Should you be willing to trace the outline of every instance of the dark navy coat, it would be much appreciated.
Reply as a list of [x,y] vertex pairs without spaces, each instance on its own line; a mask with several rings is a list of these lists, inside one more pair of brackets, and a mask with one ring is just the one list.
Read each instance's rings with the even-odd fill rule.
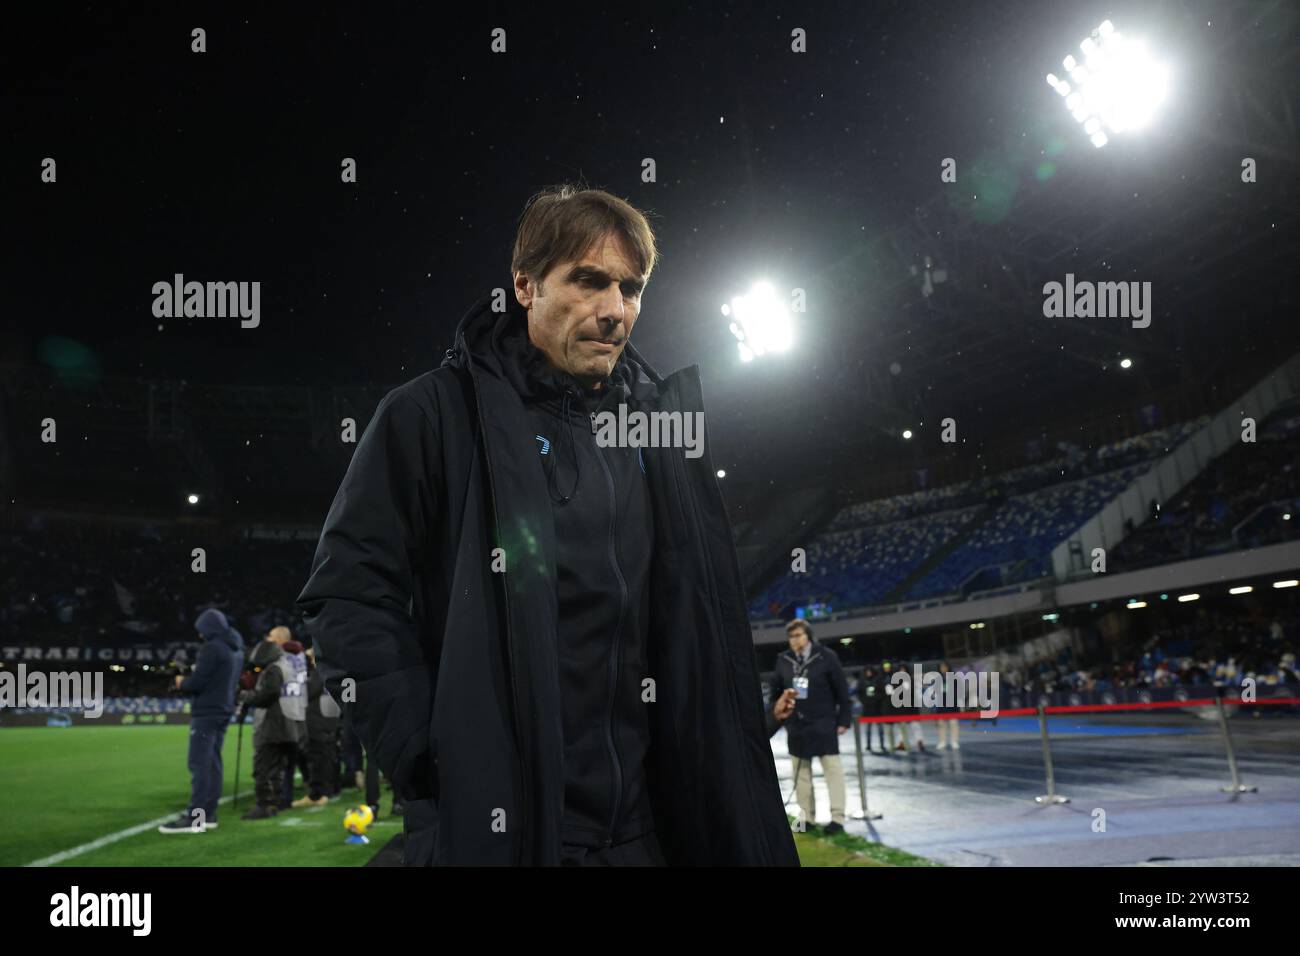
[[[350,714],[358,735],[406,801],[407,864],[558,864],[564,803],[563,738],[559,697],[555,528],[536,438],[521,399],[483,344],[497,318],[486,295],[464,318],[444,364],[386,395],[365,430],[324,524],[309,580],[299,599],[328,691]],[[683,448],[644,448],[654,522],[648,662],[655,688],[647,769],[656,833],[670,865],[798,865],[770,748],[737,557],[706,440],[702,457],[688,459]],[[661,379],[628,344],[621,360],[634,397],[664,412],[704,411],[697,367]],[[492,551],[499,546],[507,557],[506,573],[493,573]],[[527,313],[510,297],[506,306],[522,323]]]
[[[789,751],[792,756],[806,758],[839,752],[837,727],[852,727],[852,709],[846,680],[838,657],[829,647],[812,644],[804,675],[809,679],[808,698],[797,701],[792,715],[786,722]],[[799,667],[794,652],[786,649],[776,659],[773,699],[785,689],[794,686],[793,679]]]

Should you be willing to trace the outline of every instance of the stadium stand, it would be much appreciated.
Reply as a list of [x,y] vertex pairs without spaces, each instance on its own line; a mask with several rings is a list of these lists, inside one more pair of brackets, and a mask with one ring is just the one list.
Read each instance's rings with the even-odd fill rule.
[[1168,625],[1144,641],[1128,642],[1085,656],[1066,646],[1054,659],[1029,667],[1010,666],[1002,675],[1010,691],[1079,691],[1195,685],[1239,686],[1246,676],[1265,684],[1296,683],[1295,647],[1300,638],[1300,616],[1283,610],[1265,620],[1245,618],[1240,614],[1202,607],[1191,621]]
[[1161,456],[1169,452],[1209,419],[1205,417],[1098,446],[1090,453],[1064,443],[1057,458],[995,475],[883,499],[847,504],[837,512],[809,544],[807,573],[783,573],[751,602],[750,613],[755,620],[788,615],[792,607],[820,598],[843,610],[896,601],[921,599],[954,592],[966,593],[1040,578],[1049,572],[1048,558],[1053,547]]
[[[312,540],[286,541],[242,540],[198,526],[79,524],[32,521],[23,529],[0,533],[0,639],[8,646],[47,644],[74,647],[111,646],[138,641],[193,641],[193,621],[205,606],[221,607],[250,641],[276,624],[291,622],[291,605],[306,578],[314,545]],[[197,546],[205,549],[206,572],[191,572],[191,550]]]
[[1171,501],[1161,507],[1157,517],[1130,531],[1112,554],[1115,568],[1131,569],[1296,539],[1300,531],[1300,403],[1295,400],[1278,409],[1261,426],[1255,446],[1242,443],[1214,460],[1200,476]]

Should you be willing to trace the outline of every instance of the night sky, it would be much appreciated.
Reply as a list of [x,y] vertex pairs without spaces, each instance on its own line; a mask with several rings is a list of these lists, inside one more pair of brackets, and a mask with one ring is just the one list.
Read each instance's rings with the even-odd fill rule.
[[[77,5],[7,29],[4,216],[9,234],[0,361],[39,364],[71,359],[97,375],[238,384],[396,385],[438,364],[461,314],[488,288],[506,286],[513,231],[526,198],[544,185],[583,179],[649,212],[662,252],[634,336],[640,351],[663,373],[700,363],[722,464],[778,449],[881,455],[879,424],[901,411],[921,422],[958,409],[981,435],[1075,411],[1079,403],[1138,405],[1157,389],[1231,367],[1258,374],[1296,349],[1295,300],[1285,263],[1295,264],[1295,125],[1276,109],[1267,77],[1297,73],[1295,5],[1264,3],[908,2],[655,5],[649,8],[466,4],[458,15],[417,5],[315,4],[310,13],[224,12]],[[931,313],[897,258],[881,258],[882,236],[902,235],[905,257],[946,248],[936,225],[931,248],[907,230],[922,210],[939,208],[969,228],[971,256],[1011,249],[1008,270],[1031,288],[1116,253],[1097,279],[1153,279],[1159,312],[1137,373],[1120,385],[1099,365],[1126,350],[1124,322],[1107,327],[1118,338],[1080,356],[1087,334],[1061,334],[1031,309],[1001,316],[973,298],[985,283],[974,266],[952,262],[943,307],[998,326],[948,325]],[[1167,114],[1143,138],[1093,150],[1043,79],[1104,18],[1141,33],[1181,71]],[[760,277],[809,290],[794,353],[743,367],[718,305]],[[200,281],[261,281],[262,326],[244,331],[234,319],[154,319],[152,284],[178,273]],[[1009,192],[990,216],[971,177],[983,164]],[[1044,242],[1024,230],[1059,230],[1069,255],[1025,267]],[[1258,156],[1261,182],[1245,193],[1237,169],[1241,155]],[[1232,241],[1195,239],[1228,216]],[[959,184],[940,183],[939,162],[958,158]],[[43,157],[57,159],[58,184],[39,182]],[[357,159],[358,183],[340,182],[342,158]],[[809,53],[790,52],[793,28],[807,30]],[[207,53],[190,52],[193,27],[207,29]],[[507,53],[490,52],[492,28],[507,30]],[[656,160],[658,182],[641,181],[642,158]]]

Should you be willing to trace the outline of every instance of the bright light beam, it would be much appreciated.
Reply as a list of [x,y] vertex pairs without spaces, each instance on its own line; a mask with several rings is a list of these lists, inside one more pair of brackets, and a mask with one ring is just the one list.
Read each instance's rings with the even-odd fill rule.
[[771,283],[761,281],[755,283],[748,294],[734,297],[721,307],[722,314],[731,319],[730,330],[737,339],[740,358],[744,363],[770,353],[786,352],[793,344],[793,324],[788,306],[777,295]]
[[1082,63],[1070,54],[1062,60],[1070,80],[1064,80],[1049,72],[1046,78],[1048,85],[1064,98],[1065,106],[1083,127],[1095,147],[1101,148],[1109,142],[1110,136],[1140,129],[1147,125],[1169,92],[1169,70],[1148,52],[1142,40],[1124,37],[1108,19],[1079,45],[1084,58]]

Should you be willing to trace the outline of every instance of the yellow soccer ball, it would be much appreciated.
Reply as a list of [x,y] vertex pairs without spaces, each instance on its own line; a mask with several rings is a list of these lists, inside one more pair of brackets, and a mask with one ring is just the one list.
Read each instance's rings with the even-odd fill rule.
[[343,826],[348,832],[358,835],[363,835],[374,820],[374,815],[369,805],[363,805],[349,809],[345,814],[343,821]]

